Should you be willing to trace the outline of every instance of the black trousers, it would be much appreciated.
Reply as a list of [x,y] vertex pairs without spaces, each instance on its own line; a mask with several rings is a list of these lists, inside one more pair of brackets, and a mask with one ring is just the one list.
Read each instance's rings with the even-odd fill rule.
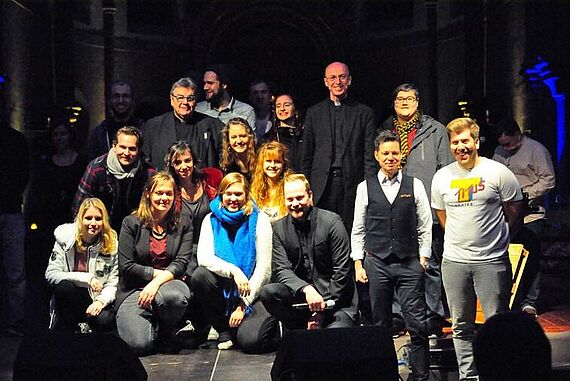
[[540,260],[542,255],[541,242],[539,238],[543,231],[544,227],[544,220],[538,220],[523,226],[515,237],[511,241],[511,243],[521,243],[529,253],[526,265],[512,308],[514,310],[522,308],[528,305],[537,308],[540,294]]
[[[270,314],[274,316],[280,321],[289,329],[306,329],[308,321],[312,314],[309,310],[297,310],[292,308],[293,303],[304,303],[307,301],[303,298],[295,298],[290,291],[288,287],[280,283],[271,283],[262,288],[260,297]],[[348,314],[341,309],[336,311],[325,311],[326,316],[323,327],[330,328],[353,327],[354,323]]]
[[113,308],[110,304],[102,310],[98,316],[94,317],[87,317],[86,312],[89,305],[93,302],[86,288],[78,286],[72,282],[67,280],[63,280],[56,285],[54,291],[59,322],[56,327],[56,330],[70,332],[77,330],[78,323],[86,321],[95,332],[108,332],[114,329],[115,316]]
[[204,267],[200,266],[194,272],[191,279],[191,283],[194,296],[206,319],[219,333],[230,332],[244,352],[249,353],[262,353],[274,350],[277,344],[278,324],[277,320],[268,313],[263,304],[259,299],[252,304],[247,315],[237,329],[229,328],[229,315],[234,311],[226,311],[226,301],[223,290],[231,290],[236,287],[232,279],[221,277],[215,274]]
[[368,279],[373,322],[388,329],[392,327],[392,300],[395,290],[401,305],[402,315],[411,338],[410,351],[414,380],[427,380],[429,375],[429,348],[427,330],[427,311],[425,299],[424,272],[417,257],[410,257],[402,259],[393,256],[383,259],[373,255],[367,255],[363,263]]
[[354,202],[347,202],[347,195],[345,191],[344,181],[345,181],[344,177],[339,175],[333,175],[332,172],[329,176],[325,189],[317,205],[319,207],[337,213],[342,219],[348,233],[350,234],[354,215]]

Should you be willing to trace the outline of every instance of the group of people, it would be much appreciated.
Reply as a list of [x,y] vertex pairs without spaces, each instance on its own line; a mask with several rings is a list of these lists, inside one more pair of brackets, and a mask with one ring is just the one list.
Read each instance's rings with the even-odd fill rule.
[[[508,246],[522,224],[522,186],[543,218],[543,196],[554,187],[554,170],[548,153],[541,145],[517,131],[505,130],[499,137],[496,161],[479,156],[479,126],[470,118],[453,119],[446,127],[419,109],[420,93],[411,83],[398,86],[392,94],[394,115],[378,126],[372,109],[348,96],[352,78],[347,64],[335,61],[325,68],[324,82],[330,96],[308,109],[302,125],[292,95],[283,94],[272,99],[268,84],[259,80],[251,83],[251,107],[230,95],[231,71],[224,65],[209,66],[203,76],[205,100],[199,103],[196,81],[181,77],[170,89],[171,111],[140,124],[122,106],[133,97],[129,84],[117,81],[111,88],[112,122],[104,122],[94,130],[93,137],[103,147],[87,166],[73,201],[74,223],[55,228],[55,243],[45,276],[54,288],[52,323],[55,330],[110,330],[116,321],[117,332],[139,355],[179,347],[178,335],[190,325],[195,335],[201,335],[211,325],[218,333],[218,349],[228,349],[236,345],[248,353],[273,349],[282,329],[346,327],[365,322],[393,329],[393,316],[401,316],[411,337],[410,356],[414,380],[427,380],[429,371],[428,335],[440,333],[443,320],[449,312],[461,379],[477,379],[472,346],[475,329],[475,303],[479,297],[486,317],[508,310],[511,280]],[[520,308],[535,315],[538,271],[528,285],[531,295]],[[542,159],[539,169],[533,155],[538,149]],[[515,155],[529,158],[524,169]],[[448,298],[442,298],[442,279]]]
[[[194,111],[196,84],[189,78],[182,78],[171,87],[172,112],[149,120],[140,128],[104,122],[103,127],[117,126],[107,152],[90,161],[80,181],[72,205],[75,223],[62,225],[55,229],[56,243],[46,271],[46,279],[54,288],[50,325],[55,330],[109,331],[115,320],[117,333],[139,354],[174,350],[184,343],[175,334],[185,331],[187,321],[196,326],[196,335],[203,333],[203,327],[212,326],[219,334],[219,349],[229,349],[237,342],[246,351],[263,351],[273,349],[278,325],[259,302],[259,292],[271,277],[272,222],[286,215],[283,190],[283,177],[289,173],[288,147],[278,141],[271,140],[261,144],[256,154],[256,137],[248,121],[238,116],[231,117],[225,125],[217,119]],[[291,96],[285,96],[289,115],[282,120],[296,123]],[[124,82],[113,85],[114,91],[124,91]],[[98,127],[92,135],[100,138],[102,127]],[[123,94],[112,99],[129,99]]]

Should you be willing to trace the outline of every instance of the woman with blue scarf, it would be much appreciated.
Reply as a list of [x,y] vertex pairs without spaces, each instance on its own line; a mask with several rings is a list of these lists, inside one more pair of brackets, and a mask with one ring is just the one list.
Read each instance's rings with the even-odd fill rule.
[[231,349],[235,342],[246,352],[259,352],[271,350],[271,338],[276,328],[276,322],[265,310],[258,298],[261,287],[269,282],[271,271],[272,231],[269,219],[264,213],[260,213],[250,197],[249,185],[243,175],[238,173],[230,173],[223,178],[219,187],[218,194],[210,203],[211,213],[207,215],[203,221],[198,246],[198,266],[191,279],[192,287],[207,319],[219,334],[218,349]]

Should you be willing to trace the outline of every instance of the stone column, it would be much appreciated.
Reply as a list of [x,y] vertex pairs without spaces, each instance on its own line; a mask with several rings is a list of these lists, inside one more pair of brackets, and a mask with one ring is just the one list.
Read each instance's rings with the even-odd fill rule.
[[504,18],[507,37],[507,41],[505,54],[509,56],[508,63],[508,75],[506,79],[508,82],[507,88],[509,93],[508,99],[512,99],[512,111],[514,119],[524,128],[528,124],[527,119],[529,119],[527,84],[522,73],[524,65],[526,45],[525,2],[509,2],[507,13]]
[[437,0],[425,0],[428,35],[428,83],[430,98],[430,102],[429,109],[431,110],[432,116],[437,119],[439,112],[439,102],[438,79],[438,70],[437,59],[438,55],[437,30]]
[[[114,78],[114,19],[116,11],[114,0],[103,0],[103,19],[104,41],[104,71],[105,93],[105,107],[108,107],[106,100],[109,99],[110,86]],[[106,114],[110,111],[106,109]]]
[[33,20],[30,14],[30,10],[14,2],[0,1],[2,28],[3,71],[6,76],[6,82],[4,86],[5,107],[8,114],[9,121],[9,125],[17,130],[24,131],[25,126],[29,124],[27,112],[29,108],[31,93],[28,84],[28,80],[31,74],[30,49],[31,49],[30,36],[33,26]]

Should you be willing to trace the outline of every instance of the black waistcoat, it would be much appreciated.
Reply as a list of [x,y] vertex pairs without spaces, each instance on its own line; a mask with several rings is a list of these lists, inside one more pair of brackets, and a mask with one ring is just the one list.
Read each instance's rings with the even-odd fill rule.
[[370,177],[366,180],[368,195],[368,206],[365,221],[366,232],[365,239],[365,252],[387,259],[390,254],[394,254],[400,258],[411,256],[418,256],[417,220],[415,200],[413,190],[413,178],[403,174],[400,189],[394,201],[391,205],[381,187],[377,176]]

